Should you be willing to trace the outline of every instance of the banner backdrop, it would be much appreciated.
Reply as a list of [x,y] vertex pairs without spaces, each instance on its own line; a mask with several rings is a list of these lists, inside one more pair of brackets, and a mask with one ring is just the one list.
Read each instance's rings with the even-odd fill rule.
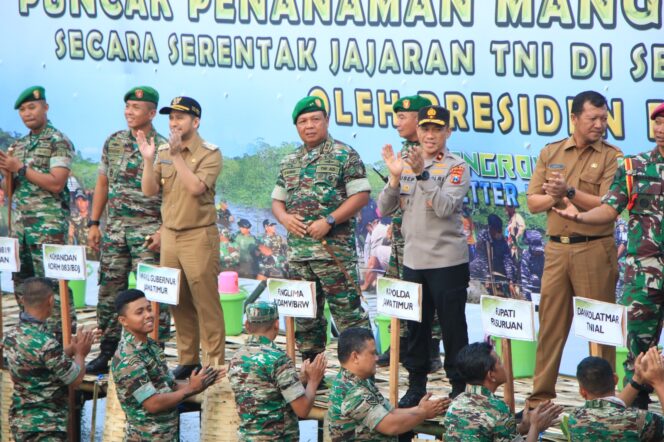
[[[178,95],[192,96],[202,104],[201,135],[221,147],[225,162],[218,193],[229,205],[220,209],[220,224],[230,226],[229,264],[238,265],[245,274],[283,277],[283,257],[273,249],[267,256],[266,241],[235,241],[236,222],[245,217],[252,225],[251,236],[264,235],[263,219],[273,219],[268,209],[279,161],[298,139],[290,114],[297,99],[315,93],[330,106],[332,136],[353,145],[365,162],[375,192],[383,183],[371,169],[374,164],[380,171],[380,149],[385,143],[400,144],[390,106],[400,96],[421,93],[451,110],[454,132],[448,143],[450,149],[463,155],[472,171],[472,186],[467,199],[465,224],[472,256],[481,252],[481,233],[491,212],[500,216],[513,263],[503,265],[506,283],[536,292],[537,285],[525,288],[539,269],[522,269],[524,252],[541,253],[544,219],[527,214],[524,193],[541,147],[569,135],[571,97],[588,88],[604,93],[609,102],[608,140],[630,154],[652,148],[654,138],[647,112],[664,99],[664,44],[662,40],[663,0],[154,0],[7,0],[0,3],[3,43],[0,47],[0,146],[5,147],[11,139],[26,131],[12,105],[20,90],[37,83],[46,87],[52,122],[72,139],[79,153],[73,176],[84,189],[92,188],[104,138],[125,126],[122,95],[132,86],[147,84],[159,89],[162,106]],[[378,271],[385,258],[378,249],[364,248],[374,214],[369,207],[359,224],[358,237],[365,267]],[[167,118],[159,115],[154,122],[161,133],[167,134]],[[240,264],[233,261],[235,247],[243,254]],[[386,233],[379,245],[389,242],[389,228]],[[249,248],[255,260],[246,259]]]

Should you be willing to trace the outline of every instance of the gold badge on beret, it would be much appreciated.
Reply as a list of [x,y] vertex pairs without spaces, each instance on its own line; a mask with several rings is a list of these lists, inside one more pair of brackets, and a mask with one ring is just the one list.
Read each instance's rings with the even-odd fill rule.
[[434,108],[430,108],[429,110],[428,108],[427,115],[428,117],[432,118],[436,116],[436,110]]
[[316,98],[315,103],[317,107],[321,107],[322,105],[321,101],[319,100],[321,99],[317,99]]
[[408,109],[410,108],[410,104],[411,104],[409,99],[404,99],[403,102],[403,107],[404,109]]
[[40,91],[37,89],[35,89],[32,93],[34,98],[38,100],[39,98],[40,100]]
[[142,99],[144,95],[144,91],[141,89],[136,89],[135,94],[138,99]]

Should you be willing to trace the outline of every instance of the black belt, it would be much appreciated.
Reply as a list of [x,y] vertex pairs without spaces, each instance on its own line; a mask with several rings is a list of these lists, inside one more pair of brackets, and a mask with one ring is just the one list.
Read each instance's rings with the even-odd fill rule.
[[566,236],[549,236],[550,240],[557,243],[568,244],[574,244],[578,243],[591,241],[599,239],[606,238],[613,235],[606,235],[604,236],[574,236],[570,237]]

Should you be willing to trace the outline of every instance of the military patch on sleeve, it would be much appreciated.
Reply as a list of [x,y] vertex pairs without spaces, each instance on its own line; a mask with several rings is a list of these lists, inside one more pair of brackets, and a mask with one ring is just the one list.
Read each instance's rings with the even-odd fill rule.
[[464,166],[456,166],[451,169],[450,174],[450,183],[453,184],[457,185],[461,184],[463,174],[464,170]]
[[363,396],[365,397],[363,398],[366,403],[372,406],[374,406],[379,404],[379,402],[376,396],[370,393]]

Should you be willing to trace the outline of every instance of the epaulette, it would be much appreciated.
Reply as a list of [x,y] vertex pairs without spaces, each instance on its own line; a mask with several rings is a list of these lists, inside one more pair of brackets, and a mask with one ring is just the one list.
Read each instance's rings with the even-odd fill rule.
[[202,146],[203,147],[208,150],[213,151],[218,150],[218,146],[217,146],[206,141],[203,141]]
[[545,147],[549,146],[550,145],[561,143],[566,141],[570,138],[568,137],[567,137],[548,143],[546,143]]
[[170,149],[170,145],[168,143],[164,143],[158,147],[158,151],[168,150]]

